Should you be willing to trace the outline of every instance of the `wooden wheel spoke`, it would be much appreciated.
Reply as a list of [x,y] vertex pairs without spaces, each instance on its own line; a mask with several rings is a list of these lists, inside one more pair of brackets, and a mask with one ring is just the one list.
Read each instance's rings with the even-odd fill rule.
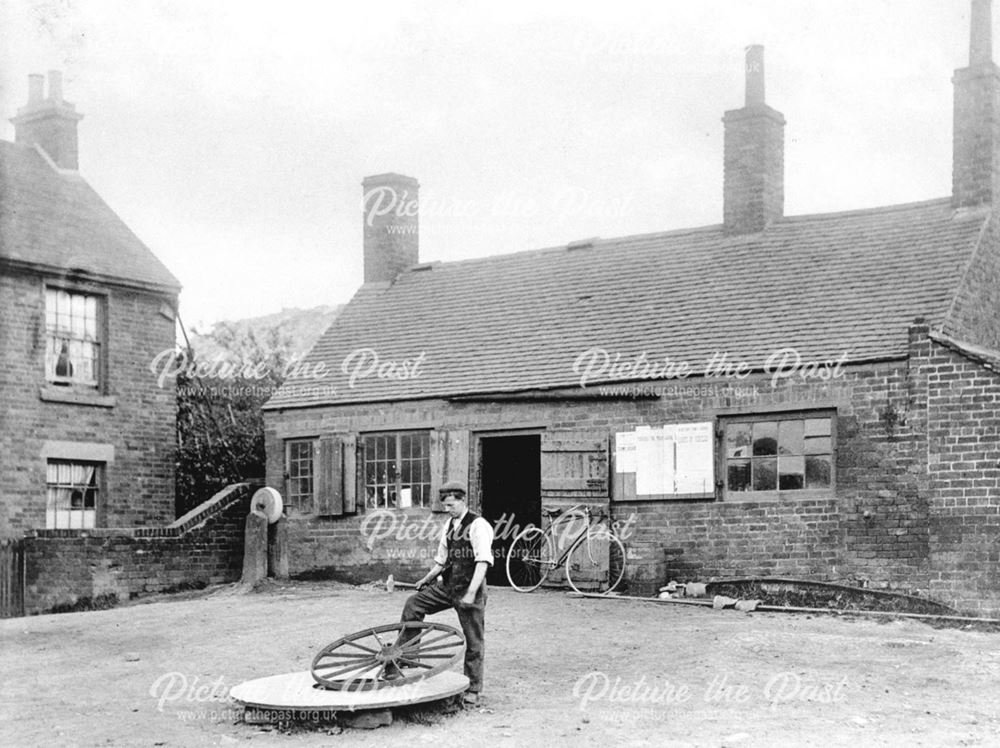
[[372,628],[371,634],[376,640],[381,648],[386,647],[383,641],[376,631]]
[[353,667],[359,667],[373,661],[371,657],[366,657],[362,660],[346,660],[339,662],[320,662],[316,664],[315,669],[318,670],[334,670],[338,668]]
[[[428,639],[422,643],[424,646],[436,643],[444,640],[454,635],[450,632],[446,632],[435,638]],[[404,649],[409,648],[410,642],[408,642],[402,646]]]
[[406,628],[402,631],[394,644],[402,649],[419,643],[428,632],[433,629],[425,628],[420,630],[417,635],[400,643],[399,639],[406,633]]
[[343,642],[344,645],[348,645],[356,647],[360,649],[373,655],[377,654],[377,650],[358,644],[356,642],[348,640]]
[[371,658],[372,654],[356,652],[329,652],[320,654],[321,658],[355,659],[364,659]]
[[326,673],[322,677],[329,679],[348,673],[354,673],[359,674],[366,671],[379,664],[378,661],[370,661],[367,663],[363,663],[353,664],[330,673]]
[[454,648],[461,646],[461,642],[451,642],[449,643],[441,644],[434,646],[422,647],[410,650],[405,650],[407,654],[411,654],[422,653],[441,650],[445,649]]
[[327,663],[317,664],[313,669],[318,672],[325,671],[338,671],[342,670],[346,671],[367,665],[374,660],[370,659],[347,662]]

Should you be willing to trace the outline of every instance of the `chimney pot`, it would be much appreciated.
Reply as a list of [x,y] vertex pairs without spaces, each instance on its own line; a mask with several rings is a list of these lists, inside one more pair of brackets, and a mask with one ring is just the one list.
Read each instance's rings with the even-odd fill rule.
[[991,0],[972,0],[970,39],[970,66],[974,66],[992,62],[992,19]]
[[49,86],[48,99],[55,102],[62,102],[63,98],[62,81],[62,75],[60,71],[56,70],[50,70],[48,74],[49,78]]
[[29,95],[28,102],[29,106],[39,104],[43,99],[44,76],[40,74],[29,74],[28,79]]
[[749,107],[765,103],[764,47],[760,45],[751,45],[746,50],[746,82],[745,105]]
[[15,127],[15,142],[23,145],[40,147],[60,169],[78,170],[78,146],[77,125],[82,116],[75,111],[75,106],[62,98],[62,74],[58,71],[49,71],[49,86],[48,97],[43,99],[44,77],[39,74],[29,75],[28,101],[11,120]]
[[763,46],[755,45],[746,48],[746,91],[744,108],[726,112],[724,118],[724,225],[727,233],[742,234],[762,231],[770,222],[783,216],[784,188],[784,131],[785,121],[783,115],[766,104],[764,98]]
[[1000,70],[992,60],[991,29],[992,21],[990,0],[971,0],[970,66],[956,71],[954,76],[953,135],[953,182],[952,203],[957,208],[994,204],[1000,199]]

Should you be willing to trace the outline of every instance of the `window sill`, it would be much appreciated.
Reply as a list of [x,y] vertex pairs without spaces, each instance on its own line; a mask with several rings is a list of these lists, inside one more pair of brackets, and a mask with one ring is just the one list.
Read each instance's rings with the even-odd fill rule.
[[773,503],[791,503],[800,501],[833,500],[837,498],[834,488],[825,488],[823,489],[806,489],[793,491],[753,492],[736,492],[725,495],[720,504]]
[[117,404],[117,396],[100,395],[95,391],[84,391],[48,385],[40,387],[39,396],[42,401],[63,403],[108,408],[114,408]]

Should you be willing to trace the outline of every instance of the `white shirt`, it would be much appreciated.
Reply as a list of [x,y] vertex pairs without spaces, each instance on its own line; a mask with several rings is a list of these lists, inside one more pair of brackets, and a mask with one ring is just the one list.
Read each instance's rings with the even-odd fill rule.
[[[492,545],[494,537],[494,532],[488,521],[481,517],[477,517],[469,526],[469,539],[472,546],[475,562],[485,562],[492,566],[494,558],[493,559]],[[458,519],[449,519],[443,527],[437,551],[434,557],[434,562],[441,566],[445,566],[448,560],[447,547],[447,536],[453,526],[458,526],[469,511],[464,512]]]

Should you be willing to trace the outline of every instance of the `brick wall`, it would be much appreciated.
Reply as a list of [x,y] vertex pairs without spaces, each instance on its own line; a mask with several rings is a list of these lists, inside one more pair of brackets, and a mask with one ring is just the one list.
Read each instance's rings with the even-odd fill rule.
[[177,590],[239,580],[242,571],[244,528],[253,488],[240,483],[226,489],[172,525],[156,528],[125,528],[84,530],[40,530],[24,539],[25,569],[25,613],[36,614],[107,596],[123,601],[142,594]]
[[4,401],[0,434],[0,481],[4,487],[4,501],[0,510],[0,535],[17,535],[27,530],[45,527],[46,487],[46,460],[42,455],[44,444],[50,441],[113,445],[115,462],[107,465],[97,522],[104,527],[132,527],[155,526],[170,521],[174,515],[174,461],[176,397],[172,380],[160,388],[148,367],[159,351],[174,348],[174,321],[160,314],[161,305],[177,299],[118,287],[85,285],[80,288],[106,294],[107,338],[107,380],[103,400],[90,396],[104,405],[45,401],[39,393],[45,384],[45,308],[43,275],[4,272],[0,277],[0,383]]
[[[446,402],[441,400],[271,411],[265,413],[269,484],[284,492],[283,440],[288,438],[415,428],[468,429],[474,433],[470,464],[470,505],[479,507],[475,433],[523,429],[571,429],[610,434],[644,424],[707,421],[734,414],[826,408],[836,409],[836,486],[826,495],[777,502],[715,500],[611,502],[611,509],[618,520],[636,514],[634,535],[629,539],[628,577],[633,592],[649,593],[672,577],[679,581],[737,576],[775,575],[858,582],[907,591],[933,592],[937,598],[965,609],[1000,615],[997,579],[997,482],[999,474],[997,375],[954,353],[968,368],[968,376],[949,378],[941,347],[929,339],[927,325],[914,325],[910,331],[909,359],[847,367],[843,378],[826,383],[783,380],[775,387],[761,374],[739,383],[743,395],[726,394],[706,382],[690,380],[658,398],[539,402]],[[432,541],[390,537],[367,549],[361,527],[368,515],[362,506],[356,516],[317,519],[306,513],[290,516],[291,566],[293,574],[313,573],[356,581],[383,577],[391,571],[399,578],[415,577],[428,568]],[[429,516],[439,527],[444,516],[413,508],[399,526],[415,526]]]
[[932,345],[920,372],[928,381],[928,446],[927,459],[930,491],[929,530],[932,548],[930,591],[941,599],[952,600],[963,609],[994,616],[1000,613],[1000,374],[981,365],[944,346]]
[[726,112],[724,119],[725,128],[724,149],[724,223],[727,230],[736,233],[750,233],[760,231],[771,221],[783,216],[784,182],[784,151],[783,140],[785,120],[781,114],[767,105],[759,105]]

